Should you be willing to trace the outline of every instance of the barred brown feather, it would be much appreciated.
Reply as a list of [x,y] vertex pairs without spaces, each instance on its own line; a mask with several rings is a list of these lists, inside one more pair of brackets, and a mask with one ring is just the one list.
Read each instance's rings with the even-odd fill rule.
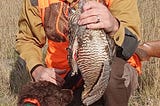
[[[114,54],[113,51],[114,46],[114,42],[112,38],[105,33],[103,29],[99,29],[95,30],[88,29],[84,26],[79,26],[77,23],[78,18],[82,10],[78,9],[74,11],[70,9],[69,22],[69,42],[70,40],[69,47],[69,61],[72,68],[74,74],[77,73],[78,67],[82,75],[84,82],[84,90],[82,93],[82,100],[84,104],[88,106],[88,105],[92,104],[98,100],[102,97],[107,86],[111,69],[111,61]],[[77,59],[74,58],[75,54],[77,54]]]

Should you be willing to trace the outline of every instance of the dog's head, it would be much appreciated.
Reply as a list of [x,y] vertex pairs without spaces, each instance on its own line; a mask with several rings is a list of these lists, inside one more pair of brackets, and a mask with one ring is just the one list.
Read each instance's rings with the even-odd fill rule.
[[18,99],[18,106],[65,106],[69,103],[70,103],[73,97],[73,94],[71,90],[67,89],[63,89],[60,87],[50,82],[46,81],[41,81],[37,82],[30,82],[23,86],[22,89],[19,94]]

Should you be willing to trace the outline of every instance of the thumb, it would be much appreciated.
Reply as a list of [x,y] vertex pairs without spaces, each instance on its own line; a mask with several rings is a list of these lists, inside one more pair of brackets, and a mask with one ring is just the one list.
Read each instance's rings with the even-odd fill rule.
[[59,75],[67,73],[66,72],[66,70],[56,69],[54,69],[55,73],[59,74]]

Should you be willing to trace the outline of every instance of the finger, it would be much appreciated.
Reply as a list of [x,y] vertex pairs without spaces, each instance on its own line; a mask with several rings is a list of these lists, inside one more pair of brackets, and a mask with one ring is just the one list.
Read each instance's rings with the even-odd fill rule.
[[99,3],[96,1],[90,1],[86,3],[85,3],[83,7],[84,12],[85,11],[88,10],[92,8],[97,8],[98,5],[99,7]]
[[79,25],[83,25],[87,24],[96,23],[98,20],[97,16],[93,16],[86,18],[79,21],[78,23]]
[[64,79],[57,75],[56,73],[52,74],[50,73],[47,78],[46,80],[51,82],[57,85],[63,85],[64,83]]
[[89,24],[88,23],[87,28],[92,29],[99,29],[104,28],[104,26],[102,22],[98,22],[100,23],[95,23]]
[[60,75],[67,73],[66,72],[66,70],[57,69],[53,68],[52,71],[56,71],[54,72]]
[[52,74],[50,74],[50,77],[54,79],[60,83],[63,84],[65,82],[63,78],[59,75],[64,74],[65,74],[66,70],[62,70],[53,68],[54,69],[50,69],[52,70]]
[[79,20],[80,20],[93,16],[95,16],[100,14],[99,10],[95,9],[90,9],[90,10],[83,12],[80,16]]
[[64,84],[65,80],[60,76],[59,76],[57,73],[55,77],[56,81],[57,81],[62,84]]
[[49,80],[57,85],[62,86],[64,83],[65,82],[64,79],[61,78],[56,76],[57,77],[53,77],[51,76]]
[[62,83],[56,80],[55,78],[50,77],[45,81],[49,81],[59,86],[62,86]]

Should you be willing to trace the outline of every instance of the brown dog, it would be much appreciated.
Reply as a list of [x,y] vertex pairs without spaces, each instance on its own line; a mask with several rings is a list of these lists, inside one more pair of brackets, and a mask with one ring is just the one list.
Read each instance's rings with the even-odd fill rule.
[[18,102],[18,106],[65,106],[69,103],[70,103],[73,97],[73,94],[71,90],[67,89],[62,89],[58,86],[50,82],[46,81],[41,81],[37,82],[30,82],[23,86],[21,92],[19,93]]

